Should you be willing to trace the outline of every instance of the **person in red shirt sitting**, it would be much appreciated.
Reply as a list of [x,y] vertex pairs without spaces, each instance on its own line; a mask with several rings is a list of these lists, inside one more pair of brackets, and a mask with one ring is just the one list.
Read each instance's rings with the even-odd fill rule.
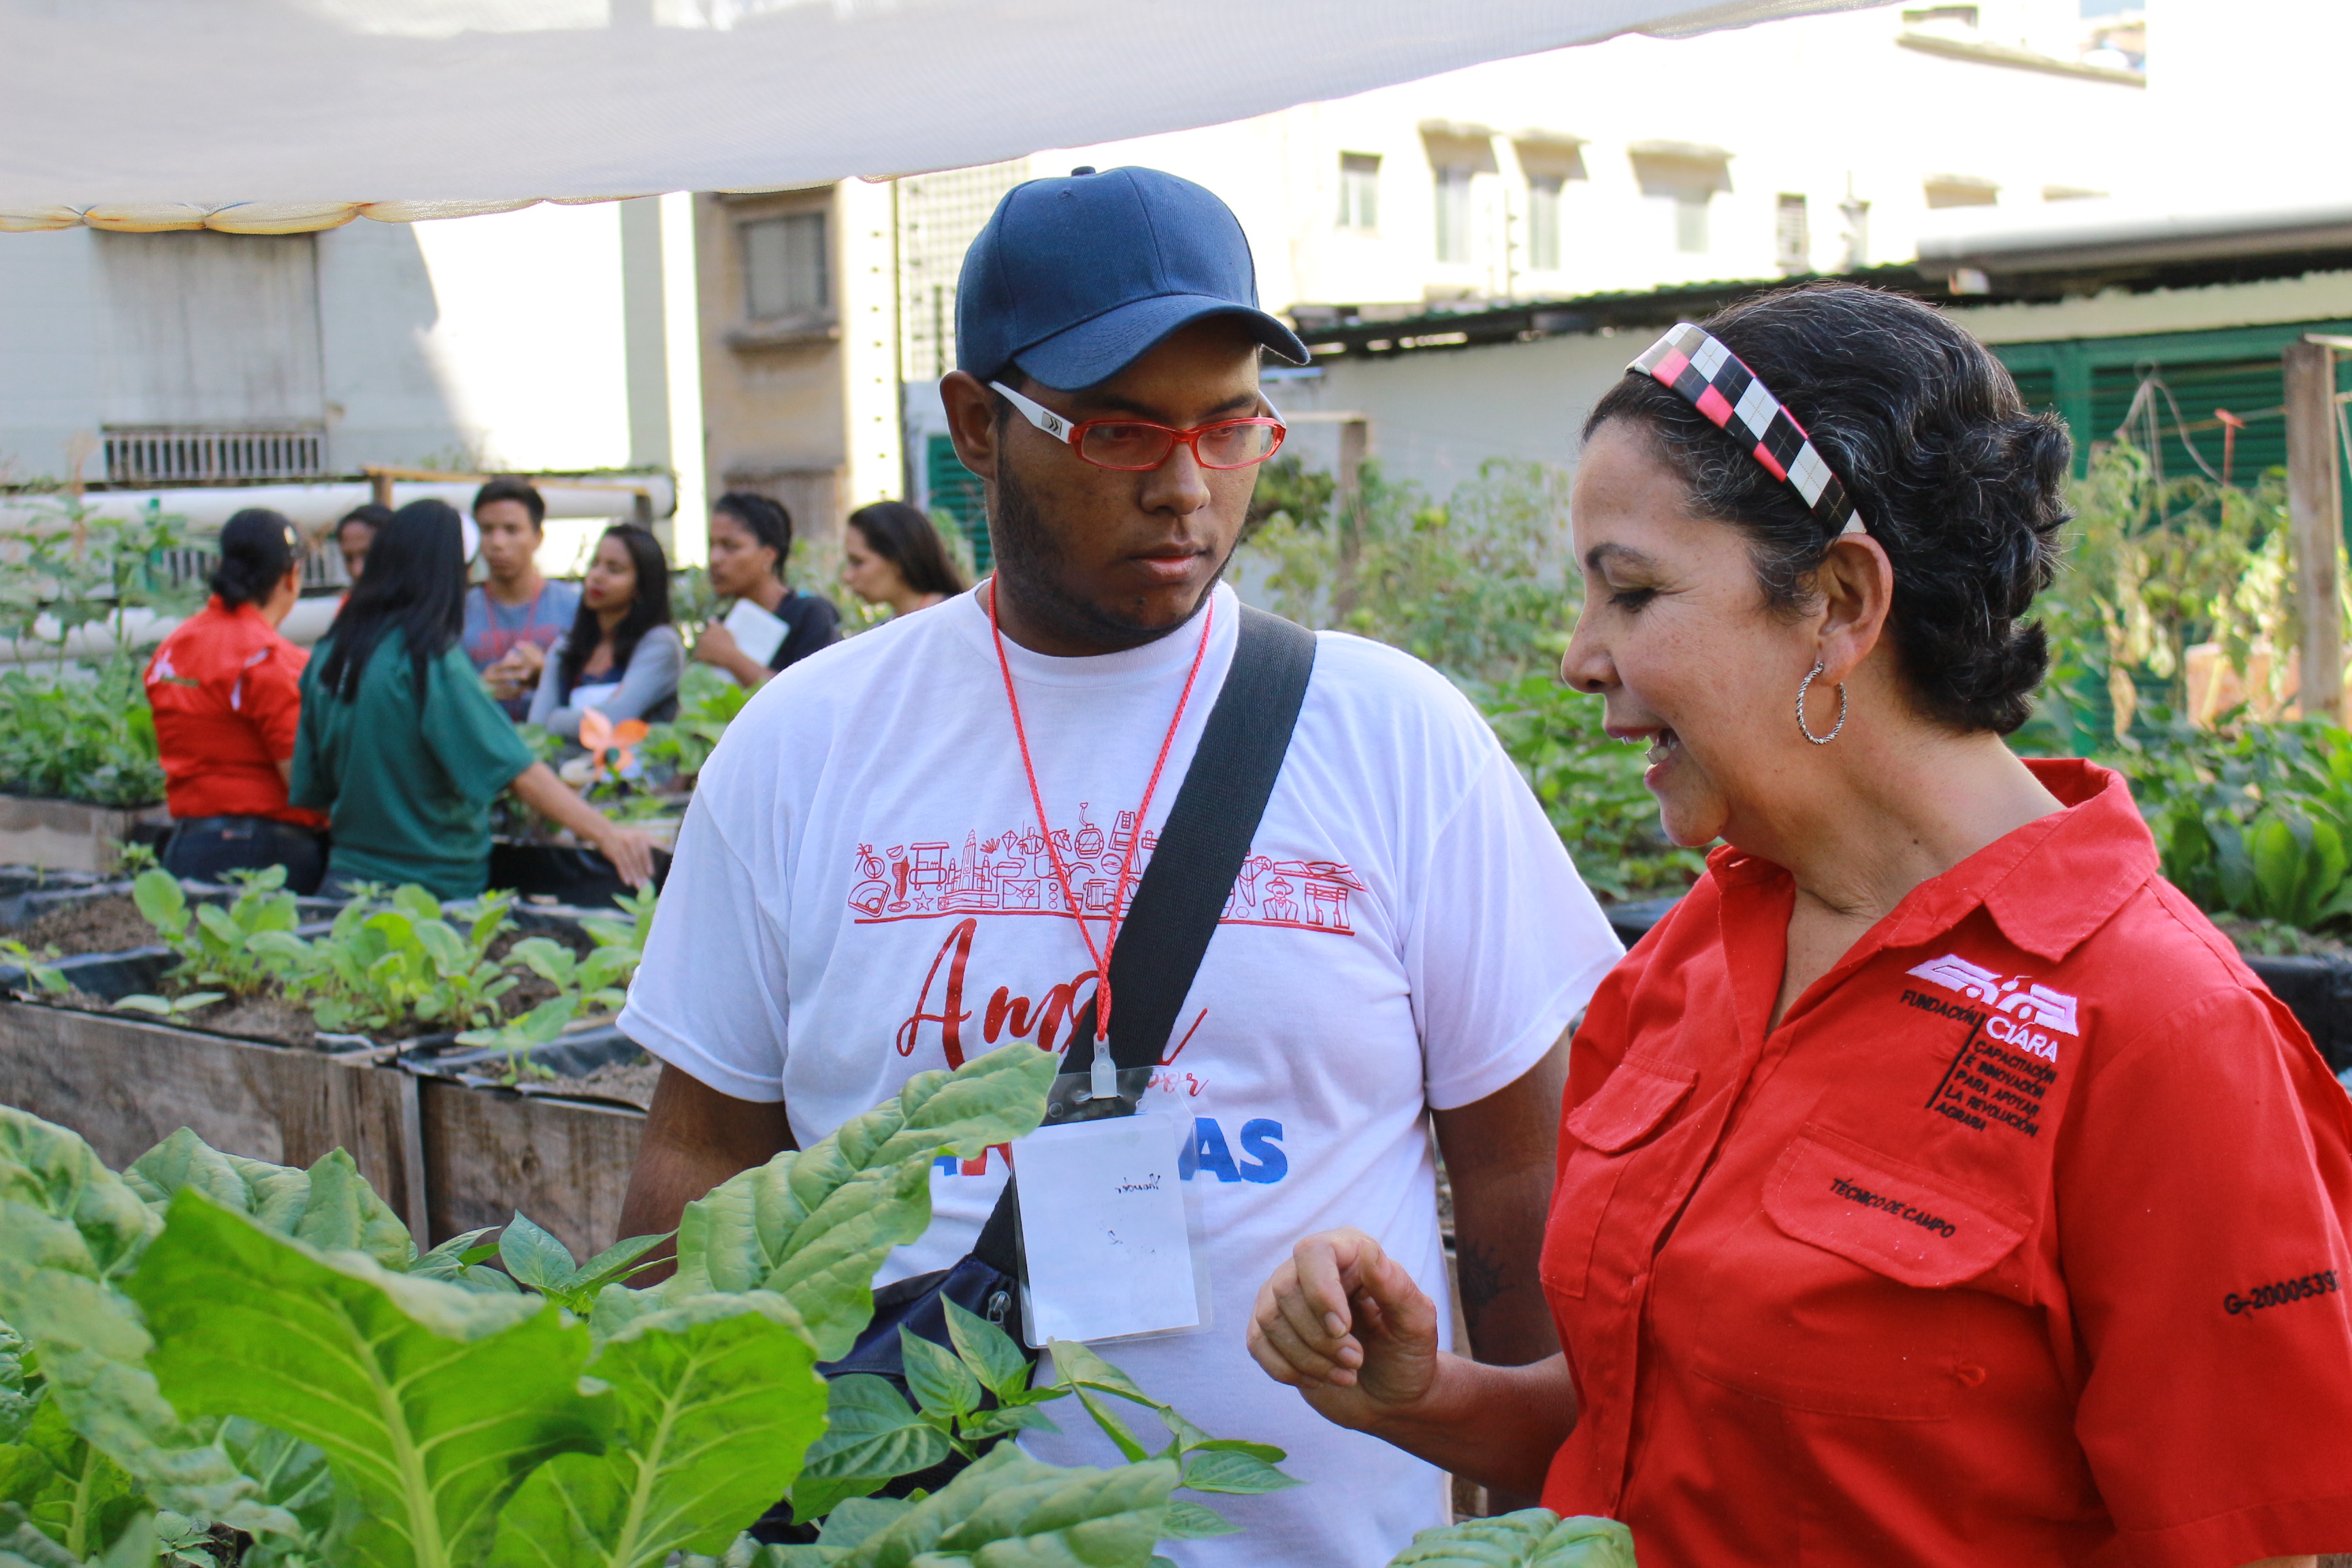
[[224,524],[208,605],[168,635],[144,674],[174,828],[162,857],[163,866],[179,877],[216,883],[226,871],[285,866],[289,889],[306,894],[316,890],[325,868],[324,816],[289,805],[288,783],[299,712],[299,680],[309,656],[276,630],[299,598],[301,569],[299,537],[287,518],[268,509],[246,509]]
[[1593,409],[1573,490],[1572,532],[1586,594],[1562,675],[1605,701],[1609,733],[1650,746],[1647,783],[1677,844],[1724,842],[1694,889],[1601,984],[1572,1044],[1554,1194],[1538,1271],[1565,1351],[1528,1367],[1485,1366],[1443,1352],[1430,1297],[1358,1230],[1308,1237],[1261,1292],[1248,1335],[1253,1355],[1323,1414],[1488,1485],[1631,1524],[1644,1568],[1769,1565],[2230,1568],[2352,1548],[2352,1105],[2297,1024],[2159,868],[2157,849],[2121,776],[2083,761],[2023,762],[2008,748],[2050,661],[2028,607],[2056,569],[2071,447],[2056,418],[2030,413],[1998,360],[1935,310],[1894,294],[1839,284],[1778,292],[1668,332]]

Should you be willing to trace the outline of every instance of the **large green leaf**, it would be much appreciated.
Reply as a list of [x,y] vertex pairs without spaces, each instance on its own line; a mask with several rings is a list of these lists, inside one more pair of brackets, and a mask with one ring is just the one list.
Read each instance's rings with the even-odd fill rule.
[[0,1568],[152,1568],[156,1555],[153,1515],[143,1513],[135,1518],[104,1553],[85,1558],[58,1545],[12,1505],[0,1505]]
[[156,1343],[151,1363],[170,1399],[185,1413],[247,1416],[321,1448],[341,1484],[358,1497],[362,1515],[341,1555],[350,1568],[472,1568],[487,1552],[498,1508],[532,1468],[559,1454],[602,1447],[594,1413],[578,1388],[589,1332],[537,1298],[479,1294],[391,1272],[356,1252],[322,1253],[271,1232],[191,1191],[182,1191],[127,1289],[144,1309]]
[[151,1508],[130,1476],[68,1427],[59,1405],[44,1401],[19,1445],[0,1448],[0,1500],[17,1505],[45,1534],[75,1557],[96,1556]]
[[35,1412],[39,1398],[39,1375],[27,1368],[25,1341],[6,1322],[0,1322],[0,1444],[15,1443],[21,1436]]
[[188,1429],[160,1391],[145,1362],[152,1343],[136,1309],[116,1284],[140,1260],[160,1224],[131,1186],[108,1170],[79,1135],[11,1108],[0,1107],[0,1316],[36,1348],[48,1394],[73,1430],[140,1480],[157,1502],[263,1533],[287,1527],[285,1516],[252,1501],[253,1488],[218,1447]]
[[807,1324],[822,1360],[843,1355],[871,1315],[871,1276],[891,1249],[919,1237],[929,1222],[929,1162],[943,1150],[968,1157],[1035,1130],[1058,1061],[1049,1054],[1016,1044],[976,1058],[951,1074],[935,1071],[915,1075],[895,1099],[854,1119],[804,1152],[782,1153],[767,1164],[738,1175],[686,1208],[677,1238],[677,1272],[664,1289],[671,1301],[708,1293],[764,1289],[786,1295]]
[[267,1230],[300,1240],[322,1251],[362,1251],[387,1268],[405,1270],[417,1256],[414,1241],[395,1213],[366,1182],[347,1152],[338,1148],[322,1156],[307,1172],[215,1151],[184,1127],[126,1169],[123,1179],[160,1217],[178,1190],[191,1188],[219,1205],[250,1217]]
[[1392,1560],[1390,1568],[1636,1568],[1633,1537],[1624,1524],[1587,1515],[1563,1519],[1545,1509],[1532,1509],[1494,1518],[1468,1521],[1451,1527],[1420,1531],[1406,1551]]
[[792,1495],[795,1517],[803,1521],[825,1518],[846,1500],[865,1496],[896,1477],[919,1472],[946,1459],[951,1450],[948,1436],[914,1409],[889,1381],[869,1374],[846,1374],[828,1380],[827,1428],[811,1447]]
[[565,1454],[534,1471],[500,1513],[493,1568],[649,1568],[680,1550],[711,1553],[723,1549],[791,1487],[804,1450],[824,1427],[826,1386],[814,1372],[814,1353],[787,1302],[769,1292],[699,1298],[639,1319],[599,1348],[588,1370],[602,1384],[616,1442],[604,1455]]
[[856,1543],[766,1548],[760,1568],[1149,1568],[1156,1543],[1166,1533],[1167,1504],[1179,1478],[1173,1462],[1159,1460],[1108,1469],[1055,1468],[1032,1460],[1008,1443],[982,1458],[942,1489],[870,1529],[874,1521],[845,1510]]
[[333,1560],[328,1548],[338,1521],[339,1503],[354,1500],[338,1495],[324,1454],[316,1447],[261,1424],[234,1416],[222,1424],[219,1441],[229,1457],[257,1486],[261,1501],[282,1510],[293,1521],[292,1528],[258,1539],[247,1549],[237,1568],[312,1568]]

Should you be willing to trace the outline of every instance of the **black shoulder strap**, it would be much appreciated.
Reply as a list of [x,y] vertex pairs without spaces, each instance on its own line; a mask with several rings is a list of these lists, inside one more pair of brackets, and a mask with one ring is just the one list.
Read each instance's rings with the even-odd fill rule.
[[[1278,616],[1244,605],[1234,658],[1118,934],[1109,972],[1113,1000],[1109,1046],[1115,1067],[1123,1069],[1157,1065],[1168,1046],[1182,1005],[1241,871],[1281,769],[1312,673],[1317,644],[1313,633]],[[1092,1008],[1082,1014],[1068,1061],[1073,1071],[1092,1058],[1078,1045],[1094,1032]]]
[[[1317,647],[1314,633],[1278,616],[1244,605],[1234,657],[1118,937],[1109,973],[1114,1000],[1109,1047],[1114,1065],[1123,1070],[1159,1063],[1244,864],[1282,767],[1312,674]],[[981,1259],[1012,1273],[1013,1190],[1010,1183],[973,1249]],[[1094,1005],[1091,1000],[1075,1021],[1065,1070],[1080,1070],[1093,1060]]]

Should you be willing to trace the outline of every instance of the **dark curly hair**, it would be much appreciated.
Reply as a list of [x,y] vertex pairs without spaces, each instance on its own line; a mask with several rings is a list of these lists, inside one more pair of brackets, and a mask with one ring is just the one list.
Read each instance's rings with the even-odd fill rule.
[[[1894,593],[1888,624],[1913,698],[1927,716],[1958,730],[2010,733],[2024,722],[2049,661],[2043,629],[2021,617],[2054,575],[2072,445],[2056,416],[2029,413],[2007,369],[1983,346],[1929,306],[1902,295],[1851,284],[1825,283],[1777,290],[1727,308],[1701,323],[1755,373],[1802,425],[1893,563]],[[1664,460],[1688,487],[1692,512],[1740,528],[1768,605],[1798,614],[1813,603],[1812,575],[1833,540],[1797,495],[1683,398],[1647,377],[1629,374],[1601,397],[1583,428],[1587,439],[1612,419],[1635,422],[1650,432]]]

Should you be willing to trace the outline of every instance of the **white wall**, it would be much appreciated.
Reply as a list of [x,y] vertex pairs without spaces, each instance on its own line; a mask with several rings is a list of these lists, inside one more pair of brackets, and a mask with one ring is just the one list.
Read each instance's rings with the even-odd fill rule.
[[0,236],[0,480],[21,481],[66,474],[68,446],[80,431],[94,437],[103,389],[100,342],[95,329],[94,231],[79,229]]
[[[1851,194],[1871,204],[1869,261],[1908,260],[1926,206],[1926,176],[1954,174],[1996,183],[2000,205],[2041,205],[2046,185],[2124,193],[2146,183],[2149,89],[1956,59],[1899,46],[1900,10],[1880,8],[1782,21],[1675,42],[1630,35],[1601,45],[1495,62],[1400,86],[1205,130],[1035,154],[1032,172],[1058,174],[1076,165],[1150,164],[1200,181],[1227,199],[1251,236],[1265,304],[1418,301],[1448,294],[1546,296],[1774,274],[1776,204],[1781,192],[1807,196],[1813,266],[1834,270],[1845,261],[1840,204]],[[1472,261],[1452,265],[1435,260],[1433,176],[1423,127],[1433,122],[1492,132],[1493,168],[1472,181],[1481,227]],[[1632,148],[1658,141],[1725,149],[1728,188],[1712,198],[1706,253],[1676,250],[1673,201],[1644,192]],[[1528,271],[1518,138],[1528,132],[1584,138],[1563,195],[1561,268]],[[1370,236],[1337,227],[1339,155],[1347,151],[1381,156],[1380,229]],[[2070,7],[2046,0],[2018,0],[1987,17],[2000,37],[2036,36]]]
[[[1440,500],[1492,456],[1532,459],[1573,469],[1582,420],[1654,335],[1645,330],[1544,338],[1538,342],[1326,361],[1316,376],[1270,382],[1270,394],[1286,415],[1319,410],[1361,412],[1370,416],[1371,452],[1391,478],[1413,479]],[[2116,290],[2082,300],[1953,309],[1948,314],[1983,342],[2000,343],[2188,331],[2352,317],[2352,272],[2270,282],[2131,294]],[[1318,469],[1337,466],[1337,427],[1307,422],[1295,426],[1286,448]]]
[[496,468],[529,470],[626,467],[630,459],[630,425],[619,207],[605,204],[577,206],[545,205],[501,215],[418,224],[411,228],[429,272],[439,311],[422,339],[426,357],[450,404],[467,461]]

